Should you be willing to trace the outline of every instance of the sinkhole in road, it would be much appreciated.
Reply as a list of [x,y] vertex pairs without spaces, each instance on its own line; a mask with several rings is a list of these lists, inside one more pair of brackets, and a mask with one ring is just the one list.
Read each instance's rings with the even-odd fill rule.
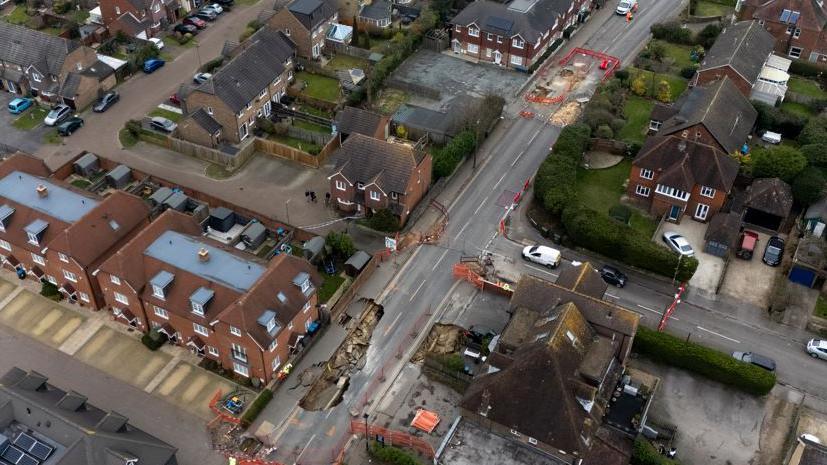
[[363,368],[366,361],[365,357],[374,329],[384,313],[384,307],[375,303],[373,299],[360,299],[366,304],[359,319],[347,321],[349,331],[347,336],[327,362],[317,366],[320,372],[311,387],[299,403],[302,408],[313,411],[325,410],[334,407],[340,403],[344,393],[349,386],[350,377],[352,373]]

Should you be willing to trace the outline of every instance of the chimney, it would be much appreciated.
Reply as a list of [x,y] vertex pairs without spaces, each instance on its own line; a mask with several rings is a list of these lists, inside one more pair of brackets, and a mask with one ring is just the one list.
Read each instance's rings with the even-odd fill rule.
[[209,251],[205,248],[200,248],[198,252],[198,257],[200,262],[205,262],[209,261]]
[[48,190],[46,186],[42,184],[40,184],[36,187],[36,191],[39,196],[39,197],[44,198],[48,196]]

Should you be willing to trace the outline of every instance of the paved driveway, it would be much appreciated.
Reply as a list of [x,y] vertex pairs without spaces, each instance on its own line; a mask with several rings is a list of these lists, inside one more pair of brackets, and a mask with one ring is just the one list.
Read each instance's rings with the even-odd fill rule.
[[695,257],[699,263],[698,268],[689,283],[693,291],[698,292],[707,297],[713,297],[723,271],[724,261],[720,258],[703,252],[705,243],[704,237],[708,224],[694,221],[687,217],[679,224],[663,222],[656,235],[656,241],[661,245],[665,246],[662,240],[662,232],[667,231],[676,232],[684,236],[695,251]]
[[763,253],[770,236],[758,231],[759,238],[752,259],[748,260],[733,258],[728,266],[721,292],[748,301],[756,306],[767,307],[775,279],[781,267],[770,267],[762,262]]
[[[7,109],[8,102],[19,96],[5,92],[0,92],[0,128],[0,145],[4,145],[31,153],[37,151],[43,144],[43,136],[52,129],[42,124],[28,131],[19,130],[12,126],[12,123],[20,116],[11,114]],[[24,115],[29,113],[29,109]]]

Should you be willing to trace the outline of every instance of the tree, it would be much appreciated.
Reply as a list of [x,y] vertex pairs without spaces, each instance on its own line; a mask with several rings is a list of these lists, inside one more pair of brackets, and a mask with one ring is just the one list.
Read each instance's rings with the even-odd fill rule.
[[827,117],[815,117],[817,118],[812,118],[806,123],[799,136],[799,141],[802,145],[813,144],[821,144],[822,146],[827,145]]
[[639,96],[645,96],[647,93],[647,80],[644,73],[638,73],[632,81],[631,84],[631,88],[632,92]]
[[791,147],[783,146],[777,146],[773,147],[756,149],[752,156],[752,175],[757,178],[777,177],[787,182],[791,182],[807,165],[807,160],[800,151]]
[[803,207],[809,206],[822,198],[827,181],[819,170],[813,169],[808,169],[800,173],[795,179],[792,185],[792,191],[795,201]]
[[696,39],[698,43],[706,49],[711,48],[720,33],[722,29],[720,25],[714,23],[708,25],[698,33]]
[[332,249],[333,254],[343,259],[347,259],[355,253],[356,249],[350,236],[344,232],[330,231],[326,237],[325,244]]
[[801,147],[800,150],[805,157],[811,165],[822,167],[827,167],[827,149],[824,145],[816,144],[809,144]]
[[668,103],[672,100],[671,89],[669,84],[666,80],[662,80],[657,84],[656,93],[656,98],[660,101],[664,103]]
[[621,83],[625,82],[629,77],[629,71],[627,70],[621,69],[614,72],[614,77],[615,77],[622,82]]
[[595,136],[599,138],[608,139],[612,139],[614,134],[612,129],[609,125],[602,124],[596,128]]
[[649,46],[649,54],[652,60],[659,62],[662,62],[666,54],[666,50],[664,45],[658,42],[652,41]]

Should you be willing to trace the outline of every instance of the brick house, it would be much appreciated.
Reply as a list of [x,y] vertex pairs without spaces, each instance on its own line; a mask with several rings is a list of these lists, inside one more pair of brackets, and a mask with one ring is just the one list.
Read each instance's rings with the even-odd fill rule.
[[335,155],[337,162],[333,172],[329,177],[333,206],[344,212],[365,212],[369,215],[381,209],[387,209],[399,218],[400,225],[404,225],[409,215],[428,190],[431,182],[432,157],[420,147],[407,143],[379,140],[353,132],[342,145]]
[[17,154],[0,164],[0,255],[3,266],[13,270],[21,277],[52,283],[72,302],[95,310],[105,306],[101,291],[94,274],[97,266],[148,223],[149,209],[141,198],[117,190],[103,198],[79,191],[61,182],[48,178],[51,174],[42,161],[26,155]]
[[77,42],[30,29],[26,27],[0,22],[0,71],[0,90],[20,95],[31,95],[49,103],[64,103],[78,109],[85,107],[98,97],[98,93],[112,88],[116,83],[113,68],[99,61],[94,50]]
[[185,98],[183,107],[186,113],[179,125],[179,136],[192,142],[215,147],[221,140],[233,143],[238,143],[249,137],[258,117],[270,117],[273,105],[279,102],[293,78],[294,58],[294,47],[288,38],[274,28],[266,27],[256,32],[235,51],[235,55],[205,82],[190,92]]
[[[460,404],[461,414],[486,429],[527,447],[539,449],[554,458],[554,463],[575,463],[585,465],[627,464],[631,450],[631,438],[618,436],[604,421],[614,392],[625,366],[639,321],[639,316],[629,310],[602,300],[606,285],[591,265],[586,262],[578,267],[568,267],[561,274],[567,284],[554,284],[535,277],[524,276],[517,285],[509,306],[511,317],[496,346],[465,392]],[[575,290],[584,280],[595,283]]]
[[741,20],[757,20],[775,39],[775,52],[793,59],[800,59],[823,64],[827,63],[827,19],[827,7],[822,0],[739,0],[738,7]]
[[97,276],[108,306],[119,321],[145,331],[153,328],[167,337],[170,343],[187,347],[198,356],[209,358],[240,375],[268,382],[276,376],[281,365],[303,345],[302,339],[315,330],[318,314],[316,289],[320,282],[314,268],[305,260],[286,254],[278,255],[268,263],[202,236],[202,228],[193,217],[168,209],[101,266]]
[[783,101],[789,78],[787,71],[791,62],[787,59],[772,54],[775,39],[755,21],[742,21],[726,27],[706,54],[690,84],[694,85],[707,85],[726,76],[730,79],[744,96],[752,100],[759,100],[774,106],[779,99]]
[[509,3],[501,3],[488,0],[479,0],[470,3],[451,20],[451,46],[454,53],[466,55],[479,61],[520,70],[527,70],[539,59],[554,40],[562,38],[564,29],[575,24],[586,17],[593,2],[586,0],[515,0]]
[[162,30],[177,20],[177,14],[180,4],[175,0],[101,0],[100,5],[101,16],[104,24],[112,36],[121,31],[128,36],[143,39],[154,37]]
[[285,7],[281,8],[268,20],[268,24],[288,36],[296,44],[296,52],[299,57],[316,60],[320,58],[325,45],[325,40],[330,26],[338,20],[337,7],[326,0],[293,0]]

